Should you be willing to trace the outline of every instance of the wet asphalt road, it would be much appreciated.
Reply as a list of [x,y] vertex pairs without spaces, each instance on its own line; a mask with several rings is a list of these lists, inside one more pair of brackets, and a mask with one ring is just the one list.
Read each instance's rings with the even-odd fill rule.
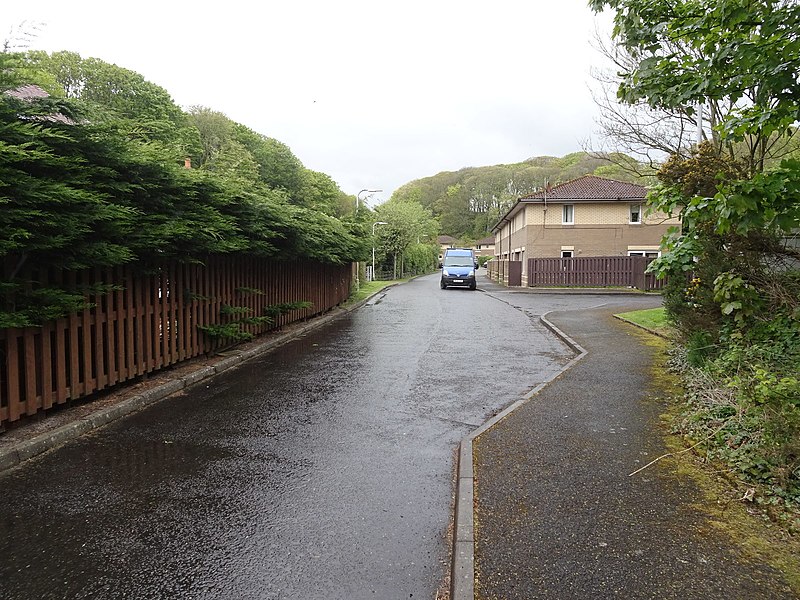
[[7,600],[38,598],[179,598],[286,599],[434,598],[449,569],[448,527],[451,521],[454,452],[460,439],[493,414],[548,378],[572,357],[570,351],[533,317],[553,308],[573,309],[617,302],[616,297],[542,296],[535,306],[516,307],[514,294],[495,287],[490,293],[438,288],[438,274],[390,289],[368,305],[269,354],[0,475],[0,598]]

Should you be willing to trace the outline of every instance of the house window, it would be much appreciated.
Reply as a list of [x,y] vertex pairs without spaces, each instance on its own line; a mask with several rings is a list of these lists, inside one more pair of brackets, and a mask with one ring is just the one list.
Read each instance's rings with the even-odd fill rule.
[[567,225],[574,225],[574,205],[565,204],[563,207],[562,220],[562,224]]
[[631,204],[630,207],[630,218],[629,222],[632,224],[642,224],[642,213],[640,204]]
[[562,250],[561,253],[561,258],[572,258],[573,256],[573,251],[571,250]]
[[661,251],[647,251],[641,250],[643,251],[628,251],[628,256],[641,256],[649,258],[657,258],[661,256]]

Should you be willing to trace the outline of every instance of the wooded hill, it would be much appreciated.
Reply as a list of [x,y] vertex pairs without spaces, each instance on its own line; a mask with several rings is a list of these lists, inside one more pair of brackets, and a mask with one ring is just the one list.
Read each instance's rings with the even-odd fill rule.
[[395,191],[391,200],[402,201],[415,201],[431,211],[440,224],[442,233],[464,241],[477,240],[485,237],[504,212],[520,197],[537,191],[548,185],[555,185],[589,174],[645,184],[650,182],[635,172],[643,167],[636,164],[637,169],[633,169],[633,158],[619,154],[604,155],[595,153],[575,152],[560,158],[548,156],[530,158],[520,163],[478,167],[467,167],[455,172],[446,172],[410,182]]

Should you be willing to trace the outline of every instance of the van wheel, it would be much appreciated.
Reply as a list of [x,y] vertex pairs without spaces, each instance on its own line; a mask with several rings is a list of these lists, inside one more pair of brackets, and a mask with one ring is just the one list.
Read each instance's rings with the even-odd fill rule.
[[447,287],[447,285],[442,281],[440,281],[440,288],[442,289],[446,289]]
[[474,291],[475,289],[476,291],[476,284],[471,284],[469,287],[469,289]]

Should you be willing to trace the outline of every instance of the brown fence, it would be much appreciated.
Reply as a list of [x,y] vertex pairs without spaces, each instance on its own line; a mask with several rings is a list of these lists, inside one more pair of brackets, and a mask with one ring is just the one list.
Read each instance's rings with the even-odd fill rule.
[[645,272],[652,259],[639,256],[616,256],[614,257],[543,258],[528,259],[528,286],[533,287],[545,286],[566,287],[630,287],[650,291],[664,288],[665,280],[659,280],[653,275]]
[[498,283],[509,286],[522,286],[522,261],[515,261],[495,259],[487,263],[488,275],[491,279]]
[[68,273],[22,273],[17,276],[33,282],[50,283],[59,282],[74,290],[99,283],[115,285],[115,291],[87,298],[93,307],[46,324],[42,328],[0,329],[0,426],[47,409],[214,350],[231,342],[205,334],[199,327],[229,323],[245,316],[262,316],[267,306],[298,301],[312,302],[311,308],[292,311],[277,318],[273,324],[241,325],[242,330],[256,335],[277,327],[324,312],[344,301],[349,295],[352,273],[351,265],[338,266],[304,262],[280,262],[248,257],[212,257],[202,265],[169,264],[141,273],[129,267]]

